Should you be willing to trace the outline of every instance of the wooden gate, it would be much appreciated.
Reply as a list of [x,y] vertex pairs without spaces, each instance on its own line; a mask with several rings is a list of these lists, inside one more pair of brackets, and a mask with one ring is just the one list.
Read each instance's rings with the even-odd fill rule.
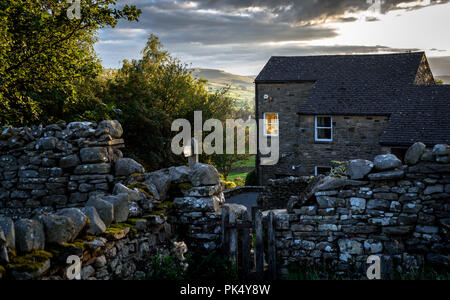
[[[225,255],[229,256],[232,262],[237,268],[242,279],[246,280],[253,279],[262,280],[266,279],[275,280],[277,275],[276,262],[276,250],[274,224],[274,213],[269,211],[267,222],[263,222],[263,216],[260,210],[255,211],[253,220],[251,222],[247,209],[239,221],[237,218],[236,211],[227,206],[222,206],[222,249]],[[250,251],[253,249],[253,259]],[[266,262],[268,267],[265,268]]]

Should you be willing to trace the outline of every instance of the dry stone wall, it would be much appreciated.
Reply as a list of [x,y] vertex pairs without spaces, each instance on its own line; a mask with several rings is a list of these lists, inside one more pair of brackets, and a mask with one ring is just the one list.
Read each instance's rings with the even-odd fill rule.
[[270,209],[279,209],[286,208],[289,201],[291,197],[300,195],[304,191],[307,186],[310,179],[309,177],[289,177],[281,179],[269,179],[263,189],[258,198],[258,206],[265,210]]
[[99,123],[83,122],[76,122],[68,124],[56,124],[45,126],[36,126],[19,128],[3,127],[0,136],[0,204],[1,214],[15,218],[19,217],[30,216],[38,209],[52,211],[59,208],[83,206],[91,195],[109,193],[115,182],[115,172],[120,174],[121,168],[114,169],[114,164],[122,158],[120,148],[124,146],[124,142],[121,138],[123,131],[119,122],[107,120]]
[[437,145],[433,150],[425,148],[424,144],[418,143],[411,147],[406,156],[406,166],[393,155],[382,155],[375,157],[374,161],[358,160],[350,161],[347,167],[347,177],[341,178],[326,177],[314,189],[313,198],[289,211],[285,209],[275,210],[276,222],[276,240],[279,276],[284,277],[300,267],[311,265],[322,267],[326,265],[338,274],[353,274],[365,278],[368,266],[366,262],[369,256],[378,255],[382,261],[382,277],[387,278],[394,278],[396,273],[405,275],[425,265],[450,268],[450,145]]
[[224,197],[217,170],[209,165],[197,164],[192,168],[182,166],[146,173],[142,165],[131,159],[122,157],[120,149],[124,144],[120,122],[107,120],[99,123],[81,122],[24,128],[3,127],[0,137],[0,278],[15,279],[65,279],[69,278],[67,259],[74,254],[81,262],[81,279],[126,279],[143,278],[151,271],[150,256],[162,253],[176,255],[180,264],[184,264],[183,254],[189,249],[206,251],[217,248],[220,242],[220,210]]

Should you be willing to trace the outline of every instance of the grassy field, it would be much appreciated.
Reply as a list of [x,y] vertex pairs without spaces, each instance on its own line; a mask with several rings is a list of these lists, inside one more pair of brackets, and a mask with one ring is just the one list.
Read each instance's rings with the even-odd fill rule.
[[228,179],[228,181],[232,181],[235,182],[237,178],[241,178],[243,179],[243,183],[245,183],[245,180],[249,172],[254,169],[255,165],[255,156],[251,156],[246,160],[236,162],[233,166],[233,172],[229,174]]
[[236,162],[233,166],[233,169],[244,168],[254,168],[255,166],[255,162],[256,156],[251,156],[246,160]]

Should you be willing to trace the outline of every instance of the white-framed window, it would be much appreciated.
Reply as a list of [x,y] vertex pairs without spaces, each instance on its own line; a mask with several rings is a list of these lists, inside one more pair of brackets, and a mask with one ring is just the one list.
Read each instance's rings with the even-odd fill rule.
[[315,119],[315,141],[322,142],[332,142],[333,140],[333,121],[331,116],[316,116]]
[[264,113],[264,134],[265,136],[274,137],[278,137],[279,135],[279,124],[278,113]]
[[315,176],[322,175],[329,175],[332,169],[331,167],[317,166],[315,166]]

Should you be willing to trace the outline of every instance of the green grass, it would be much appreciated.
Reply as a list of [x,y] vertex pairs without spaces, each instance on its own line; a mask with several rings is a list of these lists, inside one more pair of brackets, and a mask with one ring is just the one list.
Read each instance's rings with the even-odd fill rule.
[[250,156],[247,160],[239,161],[235,163],[234,163],[233,167],[234,169],[241,168],[250,167],[254,168],[255,166],[255,164],[256,156]]
[[235,179],[240,178],[242,178],[244,183],[245,183],[245,180],[247,176],[248,172],[235,172],[230,174],[229,173],[228,180],[229,181],[235,181]]

